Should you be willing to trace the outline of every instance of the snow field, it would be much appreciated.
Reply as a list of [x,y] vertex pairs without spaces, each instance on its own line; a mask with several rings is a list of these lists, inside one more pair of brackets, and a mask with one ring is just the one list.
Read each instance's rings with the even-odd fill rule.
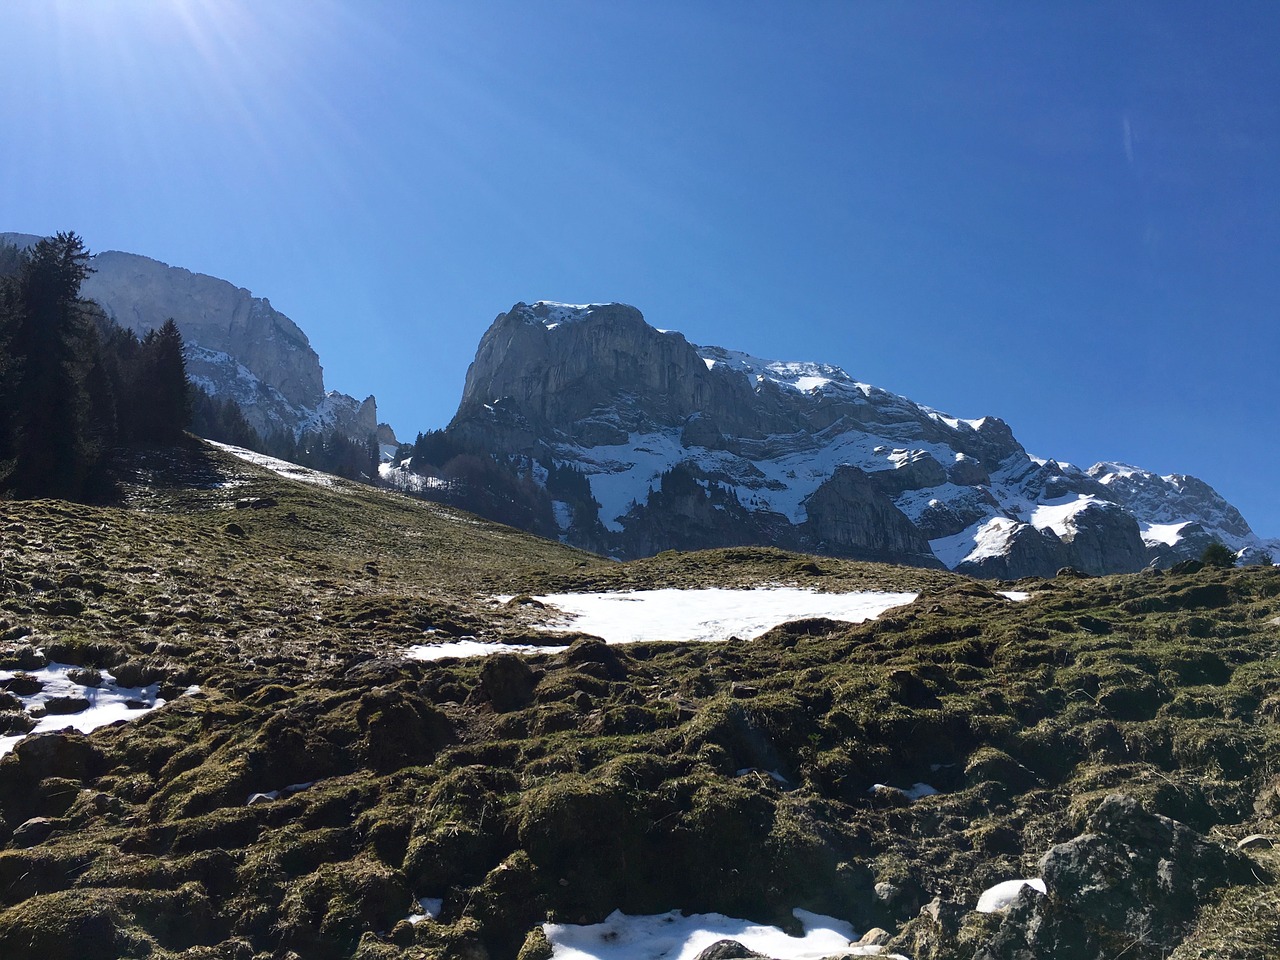
[[[535,598],[548,606],[547,620],[536,628],[551,634],[569,630],[595,635],[612,644],[652,641],[689,642],[722,642],[734,637],[750,640],[787,621],[819,617],[854,623],[876,618],[887,610],[913,602],[918,594],[869,591],[846,593],[822,593],[796,588],[777,587],[756,589],[732,589],[720,588],[553,594]],[[565,651],[565,646],[536,646],[483,642],[471,637],[447,642],[413,645],[405,653],[410,659],[433,660],[448,657],[481,656],[499,652],[554,653]],[[512,598],[500,595],[495,601],[503,604]]]

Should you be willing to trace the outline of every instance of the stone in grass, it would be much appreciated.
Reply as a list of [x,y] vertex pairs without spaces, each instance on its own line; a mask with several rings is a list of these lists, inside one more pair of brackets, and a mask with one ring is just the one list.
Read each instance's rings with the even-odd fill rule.
[[12,842],[15,847],[26,848],[40,844],[51,835],[55,827],[54,821],[45,817],[33,817],[25,821],[14,830]]

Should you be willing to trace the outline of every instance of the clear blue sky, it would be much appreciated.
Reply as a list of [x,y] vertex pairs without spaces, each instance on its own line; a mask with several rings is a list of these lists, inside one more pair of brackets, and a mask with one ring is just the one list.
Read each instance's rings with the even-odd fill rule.
[[1203,477],[1238,505],[1260,535],[1280,536],[1280,333],[1280,11],[1275,4],[1146,2],[513,2],[400,0],[0,0],[0,231],[79,231],[92,249],[125,249],[230,280],[270,299],[311,336],[333,389],[378,396],[381,415],[404,437],[448,422],[478,339],[493,317],[519,300],[629,301],[657,326],[766,357],[834,361],[855,376],[959,416],[1001,415],[1031,452],[1086,465],[1104,458]]

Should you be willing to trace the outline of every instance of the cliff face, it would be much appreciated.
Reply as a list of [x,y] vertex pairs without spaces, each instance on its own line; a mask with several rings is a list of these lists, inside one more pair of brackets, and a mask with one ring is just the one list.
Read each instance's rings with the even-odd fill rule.
[[[231,283],[132,253],[106,251],[93,256],[93,271],[81,287],[81,296],[96,301],[114,321],[142,336],[173,317],[186,343],[188,372],[193,381],[212,395],[236,400],[251,425],[264,435],[280,430],[338,429],[361,440],[377,430],[376,405],[373,396],[362,402],[341,393],[325,390],[321,364],[305,333],[290,318],[273,308],[269,301]],[[0,233],[0,241],[25,247],[40,240],[34,235]]]
[[960,420],[854,379],[830,364],[767,361],[724,348],[696,346],[676,332],[656,330],[632,307],[621,304],[571,305],[541,302],[517,305],[497,318],[481,340],[450,432],[485,449],[575,468],[587,476],[594,501],[590,529],[580,522],[581,503],[559,510],[565,540],[628,557],[670,549],[764,543],[849,557],[948,567],[972,574],[1010,578],[1049,574],[1066,565],[1091,573],[1131,571],[1196,555],[1211,538],[1237,549],[1260,548],[1244,519],[1206,484],[1191,477],[1162,478],[1122,465],[1100,464],[1089,471],[1028,455],[1005,422],[994,417]]
[[94,271],[82,286],[82,295],[98,302],[117,323],[142,335],[174,317],[185,338],[208,349],[228,354],[296,406],[315,406],[324,396],[323,374],[319,359],[302,330],[289,318],[272,307],[270,302],[226,281],[175,267],[135,254],[107,251],[93,258]]

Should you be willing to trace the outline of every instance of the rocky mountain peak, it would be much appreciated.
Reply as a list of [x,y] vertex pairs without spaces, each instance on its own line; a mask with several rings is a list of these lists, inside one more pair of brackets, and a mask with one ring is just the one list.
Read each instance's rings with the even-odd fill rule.
[[1066,565],[1091,573],[1131,571],[1197,554],[1211,538],[1238,550],[1259,546],[1243,517],[1205,483],[1186,476],[1161,477],[1123,464],[1101,463],[1089,470],[1029,455],[1002,418],[958,418],[855,379],[839,366],[820,362],[766,360],[726,347],[693,345],[679,333],[652,328],[636,308],[620,303],[573,305],[540,300],[500,314],[483,336],[450,432],[484,449],[581,472],[590,484],[590,500],[556,507],[564,540],[626,557],[679,545],[684,548],[760,543],[869,559],[940,565],[985,576],[1047,575]]

